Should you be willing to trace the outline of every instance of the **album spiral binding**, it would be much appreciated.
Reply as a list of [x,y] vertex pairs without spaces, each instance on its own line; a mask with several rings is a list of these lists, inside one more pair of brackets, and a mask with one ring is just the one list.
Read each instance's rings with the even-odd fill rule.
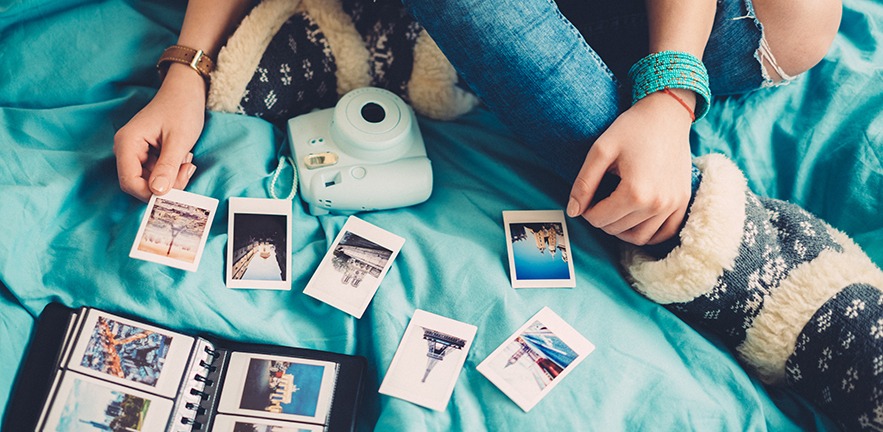
[[207,337],[196,337],[172,331],[135,318],[111,314],[89,307],[71,309],[54,303],[47,306],[41,314],[25,358],[20,368],[3,423],[3,431],[61,431],[82,429],[184,432],[292,429],[314,432],[350,431],[354,429],[358,405],[363,389],[367,361],[364,357],[298,348],[242,343]]

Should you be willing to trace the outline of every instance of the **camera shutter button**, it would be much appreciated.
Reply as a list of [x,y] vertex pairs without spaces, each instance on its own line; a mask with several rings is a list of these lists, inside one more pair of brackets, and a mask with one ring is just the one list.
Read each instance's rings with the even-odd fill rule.
[[366,175],[366,170],[364,167],[358,166],[351,169],[350,172],[353,178],[358,179],[363,179]]

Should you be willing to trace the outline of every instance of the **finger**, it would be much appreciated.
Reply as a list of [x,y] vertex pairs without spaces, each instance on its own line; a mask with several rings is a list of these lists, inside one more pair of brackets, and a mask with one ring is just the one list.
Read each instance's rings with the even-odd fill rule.
[[114,138],[114,151],[116,158],[117,171],[120,188],[125,192],[145,202],[150,199],[151,193],[147,182],[143,175],[143,169],[142,164],[146,161],[148,144],[142,140],[128,136],[123,130],[121,133],[117,133]]
[[185,189],[196,169],[196,165],[189,163],[182,164],[177,176],[173,188],[181,190]]
[[593,226],[601,228],[606,227],[625,218],[629,215],[636,212],[641,212],[641,214],[636,214],[635,219],[642,217],[639,221],[635,222],[632,226],[650,217],[647,206],[643,205],[643,201],[635,198],[637,194],[633,191],[633,187],[623,181],[611,195],[595,204],[583,213],[583,217],[590,222]]
[[654,235],[658,232],[660,227],[668,219],[668,215],[663,214],[652,217],[631,229],[621,233],[615,237],[638,246],[646,245]]
[[164,194],[173,187],[181,167],[185,162],[191,146],[173,138],[165,137],[161,148],[160,155],[151,173],[148,183],[151,191],[155,194],[160,195]]
[[664,242],[679,234],[685,217],[685,208],[680,208],[666,219],[666,220],[653,236],[646,243],[652,245]]
[[653,214],[645,211],[637,210],[627,214],[621,218],[603,226],[599,226],[597,227],[608,234],[616,236],[624,232],[636,227],[653,216]]
[[606,174],[615,159],[596,142],[589,151],[578,175],[574,182],[567,207],[567,212],[568,216],[573,217],[583,214],[590,205],[592,200],[605,173]]
[[156,164],[159,155],[152,152],[148,154],[147,160],[143,164],[142,176],[146,182],[149,178]]

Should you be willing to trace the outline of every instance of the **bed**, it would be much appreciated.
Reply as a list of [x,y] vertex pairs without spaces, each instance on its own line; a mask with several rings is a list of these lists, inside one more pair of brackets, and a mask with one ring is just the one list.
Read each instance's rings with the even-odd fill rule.
[[[4,0],[0,2],[0,246],[0,365],[0,414],[4,410],[38,313],[53,300],[69,306],[87,305],[142,317],[176,330],[243,341],[297,346],[365,356],[369,362],[369,378],[358,424],[360,430],[833,430],[831,422],[789,391],[766,387],[744,371],[733,355],[713,337],[696,330],[631,289],[619,271],[616,244],[575,219],[568,222],[577,281],[575,289],[513,290],[510,286],[502,210],[563,208],[569,188],[511,136],[494,116],[481,107],[453,122],[419,119],[436,180],[429,201],[410,208],[361,214],[363,219],[406,238],[406,243],[362,319],[356,319],[301,293],[346,216],[310,216],[299,201],[293,202],[293,285],[290,291],[231,290],[224,283],[228,197],[264,197],[285,132],[258,118],[210,112],[204,133],[194,150],[199,169],[188,190],[221,200],[198,272],[186,272],[127,257],[146,206],[118,190],[112,147],[113,133],[150,99],[159,82],[152,63],[164,47],[174,43],[183,14],[184,3],[80,0]],[[878,265],[883,265],[883,31],[883,5],[873,0],[846,0],[841,30],[824,61],[796,82],[776,90],[716,100],[707,119],[693,127],[693,153],[726,153],[744,170],[751,187],[760,194],[796,202],[853,237]],[[543,305],[551,308],[597,346],[596,350],[529,413],[524,413],[476,370],[477,365]],[[418,308],[476,325],[479,331],[446,410],[440,413],[376,393],[411,316]]]

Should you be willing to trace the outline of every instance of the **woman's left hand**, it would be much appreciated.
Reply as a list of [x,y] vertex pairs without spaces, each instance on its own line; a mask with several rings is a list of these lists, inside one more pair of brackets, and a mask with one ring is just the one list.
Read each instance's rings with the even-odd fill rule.
[[[662,92],[656,92],[645,97],[619,116],[592,146],[573,186],[567,212],[570,217],[581,215],[592,225],[617,238],[636,245],[655,244],[669,239],[678,233],[686,214],[691,194],[691,158],[689,135],[692,120],[687,110],[674,98]],[[611,195],[592,205],[592,199],[603,177],[609,171],[622,179]],[[695,95],[690,91],[675,89],[675,93],[691,106],[695,105]]]

